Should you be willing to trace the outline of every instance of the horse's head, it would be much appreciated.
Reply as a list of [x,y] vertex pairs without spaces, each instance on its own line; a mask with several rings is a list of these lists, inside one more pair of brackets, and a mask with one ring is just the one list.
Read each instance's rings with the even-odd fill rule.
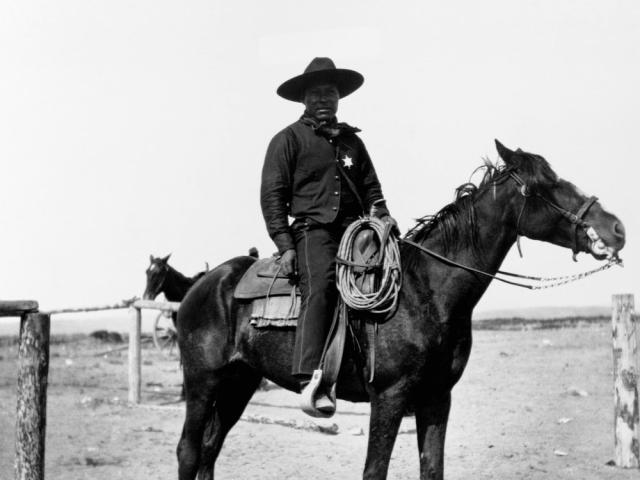
[[541,240],[572,249],[575,255],[579,252],[588,252],[598,260],[615,258],[625,243],[625,230],[621,221],[614,215],[603,209],[596,197],[588,197],[573,184],[557,176],[543,157],[518,150],[514,151],[508,149],[496,140],[497,151],[505,164],[505,185],[512,184],[515,191],[520,193],[513,197],[517,233],[532,239]]
[[145,290],[143,294],[143,299],[148,300],[154,300],[162,291],[167,274],[169,270],[168,261],[171,255],[171,253],[163,258],[157,257],[150,255],[150,266],[147,268],[146,273],[147,280]]

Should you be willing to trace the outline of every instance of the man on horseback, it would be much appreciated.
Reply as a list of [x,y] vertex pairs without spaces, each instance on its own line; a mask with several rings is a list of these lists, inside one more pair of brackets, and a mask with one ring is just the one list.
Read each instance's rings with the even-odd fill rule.
[[[288,100],[303,103],[306,108],[301,118],[275,135],[268,147],[262,173],[261,194],[261,205],[268,232],[278,248],[283,273],[297,280],[301,292],[302,302],[296,334],[292,373],[299,381],[301,391],[308,385],[313,371],[317,369],[336,305],[338,292],[335,287],[335,270],[336,254],[342,235],[349,224],[367,212],[391,223],[397,231],[397,224],[389,215],[377,176],[364,144],[356,134],[360,130],[345,123],[337,123],[336,115],[339,100],[359,88],[364,80],[362,75],[352,70],[337,69],[330,58],[314,58],[303,73],[283,83],[277,90],[278,95]],[[326,415],[335,412],[335,405],[328,391],[317,391],[315,398],[315,408]],[[288,216],[294,217],[293,224],[289,224]]]

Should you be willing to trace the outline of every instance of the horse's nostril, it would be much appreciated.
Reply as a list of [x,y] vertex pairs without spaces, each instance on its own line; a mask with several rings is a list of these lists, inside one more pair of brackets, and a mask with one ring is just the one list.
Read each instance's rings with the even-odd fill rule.
[[615,235],[619,237],[624,238],[625,236],[625,230],[624,225],[620,222],[615,222],[613,230]]

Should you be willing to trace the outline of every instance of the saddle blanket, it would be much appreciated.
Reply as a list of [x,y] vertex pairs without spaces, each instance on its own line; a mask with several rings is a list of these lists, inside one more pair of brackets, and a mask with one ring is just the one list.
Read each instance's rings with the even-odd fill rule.
[[275,327],[280,328],[295,328],[300,310],[300,300],[299,291],[296,286],[292,284],[288,278],[280,273],[280,268],[277,257],[258,260],[247,270],[236,287],[234,294],[235,298],[242,301],[252,301],[250,323],[257,328]]
[[251,325],[257,328],[265,328],[269,327],[284,328],[295,328],[297,324],[297,320],[300,310],[300,297],[297,295],[290,295],[286,296],[277,296],[253,299],[250,320]]

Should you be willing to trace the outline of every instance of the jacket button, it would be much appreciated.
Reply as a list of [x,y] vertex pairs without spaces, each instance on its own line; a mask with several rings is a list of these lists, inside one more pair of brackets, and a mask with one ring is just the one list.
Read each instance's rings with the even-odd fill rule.
[[337,211],[337,207],[332,207],[332,209],[333,211]]
[[339,180],[339,176],[337,174],[335,177],[336,180]]
[[338,191],[334,191],[334,195],[336,196],[340,194],[339,193]]

